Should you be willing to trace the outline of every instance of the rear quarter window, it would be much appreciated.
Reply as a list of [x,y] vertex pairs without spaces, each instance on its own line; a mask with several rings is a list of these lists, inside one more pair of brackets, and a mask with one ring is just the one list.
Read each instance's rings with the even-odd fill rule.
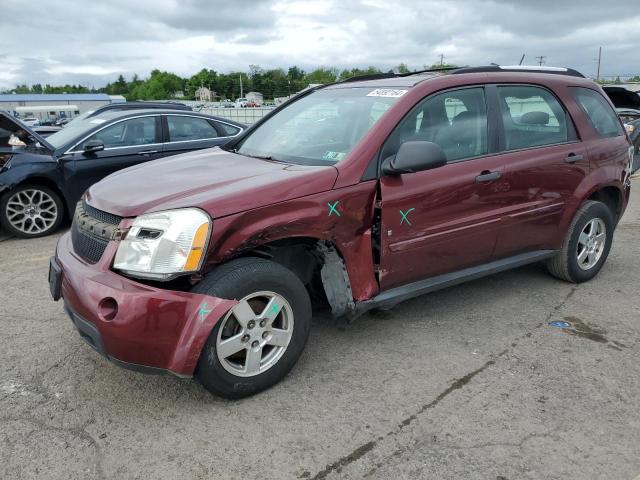
[[573,94],[578,104],[586,115],[592,125],[601,137],[613,137],[623,135],[623,130],[621,124],[615,112],[610,105],[600,93],[594,90],[588,88],[578,87],[572,87]]

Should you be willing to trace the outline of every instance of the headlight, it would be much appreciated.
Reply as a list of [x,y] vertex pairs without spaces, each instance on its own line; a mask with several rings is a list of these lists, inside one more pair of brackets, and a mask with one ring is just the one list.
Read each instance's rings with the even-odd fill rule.
[[625,129],[629,135],[635,131],[635,126],[631,124],[627,124],[625,123],[624,125]]
[[202,263],[211,228],[211,218],[203,211],[193,208],[187,208],[151,213],[137,217],[125,237],[120,243],[114,261],[114,268],[132,276],[160,280],[168,280],[180,275],[198,271]]

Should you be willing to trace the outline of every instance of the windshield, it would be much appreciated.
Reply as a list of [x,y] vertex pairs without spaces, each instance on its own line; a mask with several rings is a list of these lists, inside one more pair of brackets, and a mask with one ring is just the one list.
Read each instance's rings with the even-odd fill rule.
[[335,88],[318,90],[286,106],[259,126],[236,146],[235,151],[240,154],[271,159],[291,163],[310,165],[323,165],[334,164],[345,158],[362,137],[366,134],[387,109],[391,107],[406,90],[402,89],[378,89],[353,87],[351,88]]
[[86,118],[90,113],[85,113],[67,124],[62,129],[47,137],[47,141],[56,149],[61,147],[72,141],[85,132],[94,127],[105,122],[105,118],[96,117]]

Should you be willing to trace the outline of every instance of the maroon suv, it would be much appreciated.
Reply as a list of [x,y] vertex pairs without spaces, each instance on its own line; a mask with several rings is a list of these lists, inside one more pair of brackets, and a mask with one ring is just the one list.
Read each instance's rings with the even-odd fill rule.
[[614,230],[629,200],[630,142],[609,101],[598,86],[571,69],[526,70],[515,67],[481,67],[361,78],[309,90],[274,111],[227,146],[162,159],[115,173],[89,189],[77,207],[71,230],[60,239],[48,275],[54,299],[63,298],[65,308],[84,340],[110,360],[128,368],[197,378],[213,393],[232,398],[252,394],[275,384],[294,366],[308,338],[313,306],[328,305],[334,316],[351,319],[375,307],[386,307],[433,290],[533,262],[544,261],[553,276],[574,283],[594,278],[608,257]]

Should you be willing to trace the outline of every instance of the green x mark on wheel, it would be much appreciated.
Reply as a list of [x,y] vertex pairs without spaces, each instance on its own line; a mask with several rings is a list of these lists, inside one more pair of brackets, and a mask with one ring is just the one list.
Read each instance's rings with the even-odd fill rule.
[[400,222],[401,226],[404,222],[411,226],[412,224],[408,217],[408,216],[411,212],[415,210],[415,208],[411,208],[406,211],[400,210],[399,211],[401,218]]

